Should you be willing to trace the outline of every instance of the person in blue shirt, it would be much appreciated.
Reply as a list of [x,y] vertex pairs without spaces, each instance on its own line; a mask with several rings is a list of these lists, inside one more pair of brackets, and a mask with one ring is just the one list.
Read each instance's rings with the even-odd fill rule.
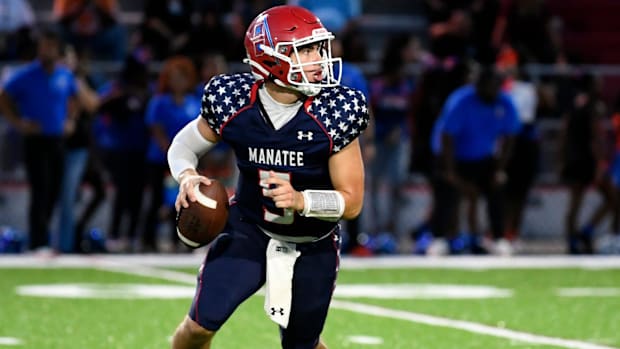
[[72,132],[76,114],[76,81],[70,70],[59,64],[62,43],[56,32],[44,31],[38,41],[38,55],[37,59],[21,68],[12,75],[3,87],[0,97],[0,111],[13,127],[23,135],[25,163],[30,189],[29,228],[30,237],[29,241],[30,249],[36,250],[49,247],[48,230],[53,209],[58,198],[60,185],[62,179],[64,157],[63,136]]
[[94,124],[96,143],[101,151],[102,159],[116,192],[112,206],[110,224],[106,236],[106,248],[111,252],[118,252],[130,250],[136,236],[141,210],[145,184],[145,159],[148,140],[148,131],[145,122],[145,115],[146,107],[151,95],[149,84],[147,63],[135,53],[126,57],[124,64],[119,77],[100,89],[101,103]]
[[[166,153],[175,134],[194,118],[201,105],[200,98],[195,95],[194,90],[197,79],[197,74],[195,66],[189,58],[182,56],[174,56],[165,61],[159,77],[158,93],[152,97],[148,104],[146,112],[146,123],[150,130],[151,136],[147,153],[147,172],[148,184],[151,190],[151,198],[142,242],[144,251],[157,251],[156,241],[159,218],[164,200],[164,178],[169,175]],[[170,236],[173,242],[177,241],[174,221],[175,215],[173,211],[167,213],[170,220],[172,230]]]
[[[412,103],[412,128],[411,147],[410,172],[423,175],[430,187],[432,196],[435,196],[433,154],[430,141],[434,124],[439,117],[443,106],[448,97],[453,91],[467,83],[470,69],[470,64],[466,61],[452,57],[441,60],[432,60],[425,65],[418,80]],[[415,253],[424,254],[433,236],[429,226],[434,205],[432,201],[423,222],[415,225],[410,234],[415,241]]]
[[[454,91],[448,98],[434,127],[431,142],[431,146],[436,158],[435,171],[436,181],[441,182],[436,194],[432,222],[432,231],[438,239],[436,246],[446,244],[444,239],[455,236],[458,217],[458,193],[473,196],[480,192],[486,198],[490,229],[494,243],[489,243],[483,246],[481,239],[475,239],[472,252],[508,253],[509,244],[503,239],[504,225],[502,195],[502,187],[506,180],[505,170],[515,136],[519,131],[521,126],[514,104],[509,96],[500,91],[501,79],[493,68],[483,68],[474,84],[464,86]],[[436,251],[447,252],[447,247],[436,247]]]

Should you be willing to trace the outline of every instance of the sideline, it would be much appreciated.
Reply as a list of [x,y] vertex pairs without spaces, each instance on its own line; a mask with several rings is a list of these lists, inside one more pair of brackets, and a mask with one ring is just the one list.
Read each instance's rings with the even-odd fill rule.
[[[600,256],[576,257],[556,255],[554,256],[521,256],[505,257],[483,256],[430,257],[420,256],[388,256],[365,258],[359,258],[344,256],[341,261],[341,268],[346,270],[369,269],[392,269],[425,268],[476,270],[501,269],[548,269],[571,268],[594,269],[620,269],[620,256]],[[199,267],[205,255],[201,253],[192,254],[146,254],[118,255],[106,254],[81,256],[65,255],[50,257],[43,257],[32,254],[16,255],[0,255],[0,268],[87,268],[116,263],[125,266],[139,266],[185,268]]]
[[333,300],[331,304],[332,308],[393,319],[403,320],[426,325],[457,329],[473,333],[507,339],[539,345],[550,345],[564,348],[577,349],[616,349],[618,348],[574,340],[550,337],[523,332],[466,321],[452,319],[405,311],[391,309],[377,306],[338,300]]

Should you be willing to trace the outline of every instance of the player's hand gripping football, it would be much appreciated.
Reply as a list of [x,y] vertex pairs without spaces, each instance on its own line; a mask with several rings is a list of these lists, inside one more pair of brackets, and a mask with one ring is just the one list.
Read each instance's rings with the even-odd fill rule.
[[289,181],[277,176],[275,172],[270,171],[268,178],[263,181],[262,185],[266,188],[265,192],[265,196],[272,198],[277,208],[289,208],[298,211],[302,211],[304,207],[304,201],[302,193],[294,189]]
[[211,180],[204,176],[199,175],[196,171],[192,169],[188,169],[181,173],[179,177],[179,192],[176,199],[175,203],[175,207],[178,212],[181,207],[187,208],[189,204],[188,200],[192,202],[196,202],[196,197],[195,193],[194,188],[202,182],[207,185],[211,185]]

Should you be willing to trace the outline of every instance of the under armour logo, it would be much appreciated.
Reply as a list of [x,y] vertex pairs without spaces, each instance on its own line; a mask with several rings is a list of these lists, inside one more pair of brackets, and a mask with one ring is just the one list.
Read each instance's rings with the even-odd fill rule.
[[304,134],[304,132],[300,130],[298,132],[297,138],[298,140],[302,140],[305,138],[310,141],[313,140],[313,132],[309,131],[308,132]]
[[284,316],[284,309],[282,308],[277,309],[273,307],[269,308],[271,309],[271,314],[272,316],[276,314],[278,314],[282,316]]

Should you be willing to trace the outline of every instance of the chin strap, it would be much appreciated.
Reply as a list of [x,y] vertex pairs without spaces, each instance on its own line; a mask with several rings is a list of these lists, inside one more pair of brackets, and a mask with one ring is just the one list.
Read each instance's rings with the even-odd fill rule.
[[[287,84],[278,79],[272,79],[277,85],[294,91],[299,92],[307,96],[314,96],[320,93],[321,89],[321,86],[313,86],[301,85]],[[260,73],[255,72],[254,69],[251,71],[256,80],[264,80],[266,76],[272,75],[263,67],[258,63],[248,58],[244,58],[243,62],[249,64],[253,68],[260,72]]]
[[274,83],[280,86],[303,94],[310,97],[315,96],[320,93],[321,89],[321,87],[317,86],[309,86],[305,85],[301,86],[292,85],[288,85],[278,79],[274,79]]

